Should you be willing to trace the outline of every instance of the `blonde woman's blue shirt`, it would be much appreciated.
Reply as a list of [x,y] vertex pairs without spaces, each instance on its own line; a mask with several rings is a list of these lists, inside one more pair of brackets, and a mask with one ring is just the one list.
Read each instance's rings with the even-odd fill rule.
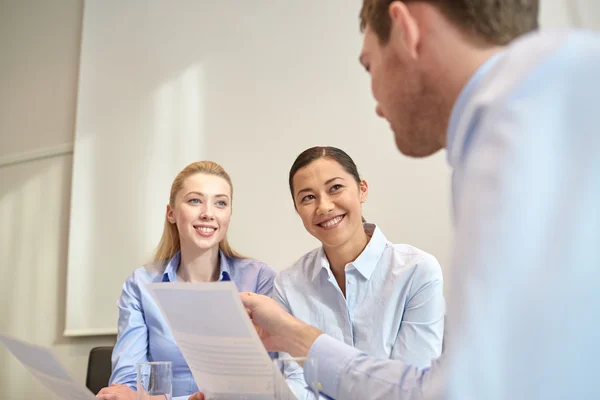
[[[149,265],[136,269],[124,284],[121,296],[117,304],[119,309],[118,336],[112,355],[112,374],[109,384],[124,384],[136,390],[136,363],[148,361],[171,361],[173,365],[173,398],[185,399],[199,390],[190,371],[159,308],[145,287],[147,283],[170,282],[177,282],[177,271],[180,261],[180,253],[178,253],[166,263]],[[249,259],[237,259],[228,257],[220,252],[220,281],[233,281],[239,291],[247,291],[267,295],[271,294],[275,272],[271,267],[261,262]],[[192,304],[183,306],[189,307],[189,312],[193,313],[195,308],[205,306],[214,307],[214,304]]]
[[[369,243],[356,260],[345,266],[346,295],[343,294],[331,270],[329,263],[322,247],[309,252],[291,267],[280,272],[275,280],[273,296],[285,309],[297,318],[317,328],[332,337],[370,355],[381,358],[401,360],[406,363],[426,367],[441,354],[444,328],[445,305],[443,293],[443,280],[441,268],[435,257],[408,244],[392,244],[375,224],[364,224],[365,231],[370,238]],[[306,397],[306,385],[301,368],[297,365],[286,370],[285,375],[295,394],[300,398]]]

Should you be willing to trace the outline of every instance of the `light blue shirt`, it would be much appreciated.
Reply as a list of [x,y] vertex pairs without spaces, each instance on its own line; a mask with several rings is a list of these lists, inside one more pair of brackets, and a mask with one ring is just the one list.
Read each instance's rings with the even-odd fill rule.
[[452,292],[448,299],[448,351],[428,369],[422,370],[397,361],[377,360],[324,334],[315,342],[308,355],[318,360],[318,373],[326,393],[338,399],[396,399],[505,400],[600,399],[599,343],[600,321],[600,36],[588,32],[548,33],[531,34],[511,44],[505,51],[482,66],[463,90],[452,112],[447,143],[449,161],[454,170],[453,182],[456,234],[456,247],[450,276]]
[[[331,270],[328,260],[322,246],[306,254],[293,266],[279,273],[275,280],[273,296],[285,309],[297,318],[316,327],[336,339],[375,357],[396,359],[422,367],[428,366],[441,354],[444,326],[445,304],[443,294],[443,281],[441,267],[432,255],[406,244],[394,244],[388,241],[380,229],[373,224],[364,224],[365,231],[370,238],[369,243],[357,258],[345,267],[346,297],[342,292]],[[285,375],[297,398],[304,398],[306,384],[300,367],[296,364],[286,369]]]
[[[185,399],[199,390],[190,371],[160,310],[145,285],[149,283],[162,282],[177,282],[177,272],[180,262],[180,253],[177,253],[167,264],[139,267],[124,283],[121,296],[117,304],[119,308],[118,337],[112,356],[113,371],[110,380],[110,384],[124,384],[136,390],[136,363],[148,361],[171,361],[173,372],[173,397]],[[233,281],[239,291],[247,291],[267,295],[271,295],[275,273],[272,268],[261,262],[249,259],[228,258],[220,251],[220,281]],[[189,304],[189,312],[193,312],[195,308],[204,306],[200,304]]]

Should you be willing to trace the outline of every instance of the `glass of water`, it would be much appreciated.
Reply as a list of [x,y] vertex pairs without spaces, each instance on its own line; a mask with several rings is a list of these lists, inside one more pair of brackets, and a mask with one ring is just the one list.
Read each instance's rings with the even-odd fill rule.
[[[274,359],[274,396],[275,400],[295,400],[297,399],[318,400],[321,386],[318,380],[317,360],[306,357],[297,358],[291,357],[282,357]],[[289,375],[292,371],[299,372],[307,380],[304,386],[301,384],[292,383],[288,385],[284,377],[287,373]],[[309,373],[304,375],[304,369]]]
[[169,361],[161,361],[157,362],[145,362],[136,364],[137,370],[137,400],[171,400],[172,396],[172,363]]

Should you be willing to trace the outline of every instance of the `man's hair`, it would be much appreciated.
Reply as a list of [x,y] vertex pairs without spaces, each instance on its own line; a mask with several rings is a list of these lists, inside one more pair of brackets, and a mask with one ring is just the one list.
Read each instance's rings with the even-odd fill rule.
[[[519,36],[538,28],[539,0],[403,0],[404,4],[413,1],[418,1],[431,4],[437,7],[443,14],[448,19],[467,34],[474,35],[492,45],[505,45]],[[363,0],[363,5],[360,14],[360,26],[363,31],[367,26],[376,33],[381,44],[386,44],[389,40],[391,28],[391,18],[389,14],[389,7],[395,0]]]

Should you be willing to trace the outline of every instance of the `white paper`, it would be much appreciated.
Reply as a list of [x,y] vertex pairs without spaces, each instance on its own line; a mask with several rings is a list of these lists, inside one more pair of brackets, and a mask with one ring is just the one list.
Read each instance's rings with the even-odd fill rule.
[[34,345],[0,334],[0,340],[15,357],[52,393],[61,398],[67,400],[93,400],[97,398],[84,386],[76,382],[58,360],[54,353],[50,349],[40,346]]
[[276,374],[273,362],[262,344],[250,319],[239,298],[238,292],[233,282],[211,282],[209,283],[156,283],[146,285],[162,312],[199,388],[211,398],[226,399],[272,399],[274,391],[273,379],[283,379],[282,374]]

